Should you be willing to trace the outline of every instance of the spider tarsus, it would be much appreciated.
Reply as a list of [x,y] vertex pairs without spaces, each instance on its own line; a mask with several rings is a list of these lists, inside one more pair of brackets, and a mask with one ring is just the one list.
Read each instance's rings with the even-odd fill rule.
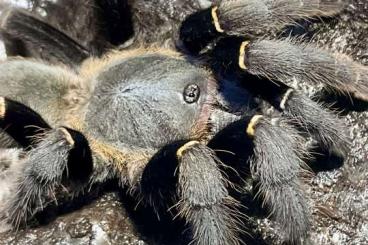
[[178,206],[180,216],[184,218],[190,225],[193,235],[195,244],[205,245],[206,244],[222,245],[229,244],[239,244],[237,238],[237,234],[240,224],[237,208],[238,203],[229,195],[227,188],[227,184],[219,169],[219,161],[212,150],[203,144],[196,143],[191,145],[187,145],[179,158],[178,176],[179,192],[180,200]]
[[284,115],[290,119],[295,125],[308,133],[317,140],[323,149],[340,156],[345,156],[348,151],[349,142],[346,129],[346,125],[333,112],[326,109],[320,104],[316,102],[304,95],[295,91],[289,95],[289,97],[285,102]]

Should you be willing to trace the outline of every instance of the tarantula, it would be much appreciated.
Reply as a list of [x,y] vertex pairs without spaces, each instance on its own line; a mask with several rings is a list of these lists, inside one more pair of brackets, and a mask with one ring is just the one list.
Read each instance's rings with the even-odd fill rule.
[[[15,190],[0,207],[1,219],[15,227],[24,224],[51,202],[58,199],[58,194],[67,188],[69,195],[75,195],[91,186],[112,179],[119,179],[121,185],[128,187],[132,194],[158,212],[173,212],[174,216],[184,220],[190,228],[192,242],[199,244],[239,244],[243,221],[241,195],[238,189],[248,177],[253,180],[254,191],[284,231],[286,242],[300,244],[307,237],[310,226],[310,210],[300,177],[307,168],[303,160],[308,159],[306,139],[313,138],[325,151],[343,156],[348,148],[344,125],[333,112],[293,88],[292,81],[296,79],[322,85],[329,89],[368,102],[368,70],[347,56],[330,52],[326,49],[288,38],[280,39],[267,38],[265,34],[278,31],[300,19],[334,15],[344,7],[340,1],[290,0],[234,0],[219,2],[206,9],[193,13],[183,21],[179,31],[177,51],[150,47],[146,48],[114,50],[101,54],[96,54],[64,33],[24,10],[12,9],[5,11],[1,18],[1,32],[9,53],[29,56],[38,51],[48,54],[44,59],[61,61],[65,64],[49,64],[45,61],[23,58],[9,58],[0,64],[0,122],[3,138],[18,146],[18,150],[5,152],[17,162],[11,184]],[[115,13],[121,1],[107,1],[100,3],[106,13]],[[114,31],[115,37],[121,35],[116,31],[121,23],[110,23],[117,18],[104,19]],[[2,147],[8,147],[8,143],[2,139]]]

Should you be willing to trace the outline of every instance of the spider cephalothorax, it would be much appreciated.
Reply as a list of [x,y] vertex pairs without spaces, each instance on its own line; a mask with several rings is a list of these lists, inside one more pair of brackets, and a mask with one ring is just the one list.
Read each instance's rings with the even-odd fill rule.
[[[291,0],[269,1],[238,0],[226,1],[190,15],[184,20],[178,34],[178,44],[185,55],[164,49],[144,48],[108,52],[98,58],[93,56],[94,50],[84,47],[66,35],[26,12],[15,9],[6,11],[2,16],[1,30],[10,53],[31,54],[38,49],[46,49],[47,60],[66,63],[53,66],[38,60],[11,58],[0,64],[0,124],[5,138],[13,138],[11,145],[19,145],[18,155],[9,150],[9,158],[19,157],[12,174],[12,186],[15,190],[0,207],[1,219],[16,227],[27,221],[50,201],[57,198],[62,186],[74,195],[92,185],[115,178],[158,213],[168,209],[187,223],[191,232],[191,239],[198,244],[237,244],[241,242],[239,234],[243,227],[241,194],[238,190],[247,178],[253,179],[255,192],[285,232],[285,240],[292,243],[300,243],[307,237],[310,224],[310,209],[300,178],[308,156],[305,138],[312,137],[322,149],[342,156],[346,153],[347,143],[343,125],[335,114],[293,88],[290,81],[296,79],[318,84],[361,100],[368,100],[368,69],[340,54],[333,54],[322,48],[288,39],[276,40],[262,37],[269,31],[274,32],[301,18],[333,15],[343,7],[339,1],[298,1]],[[106,13],[121,5],[118,1],[104,1]],[[123,23],[113,23],[111,35],[115,41],[105,46],[114,45],[119,35],[115,26]],[[231,161],[214,150],[232,152],[233,156]]]

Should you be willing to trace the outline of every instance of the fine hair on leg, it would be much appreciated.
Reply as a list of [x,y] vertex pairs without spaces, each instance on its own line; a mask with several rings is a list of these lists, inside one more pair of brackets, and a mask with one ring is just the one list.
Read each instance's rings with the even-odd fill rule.
[[348,56],[341,54],[334,54],[327,50],[311,44],[302,43],[298,43],[290,39],[282,40],[263,40],[252,42],[245,49],[244,64],[248,72],[255,75],[262,76],[275,81],[291,82],[295,77],[297,81],[302,81],[312,84],[322,84],[335,91],[347,94],[359,99],[368,101],[368,68],[354,61]]
[[196,12],[185,19],[182,24],[180,30],[180,40],[186,50],[196,55],[210,43],[220,37],[229,35],[244,36],[248,38],[262,37],[269,32],[279,31],[284,27],[288,25],[295,24],[297,20],[325,16],[331,16],[341,11],[346,4],[341,0],[307,0],[280,0],[276,1],[268,0],[224,0],[222,1],[216,1],[212,7]]
[[191,141],[179,149],[178,154],[179,165],[177,170],[178,174],[178,182],[179,196],[180,200],[177,206],[179,210],[179,215],[187,221],[193,234],[193,243],[203,245],[210,244],[217,245],[236,244],[240,243],[237,238],[240,226],[239,214],[237,210],[238,203],[230,196],[227,189],[228,184],[224,177],[219,169],[220,162],[213,151],[205,145],[195,142],[191,146]]
[[257,183],[258,191],[257,195],[263,200],[263,204],[268,208],[273,219],[281,225],[281,230],[285,232],[286,240],[292,243],[300,243],[302,239],[306,237],[310,227],[310,219],[309,221],[310,212],[307,200],[299,177],[303,170],[304,162],[300,159],[303,154],[302,141],[296,130],[289,126],[288,122],[281,119],[276,123],[271,123],[261,118],[254,127],[254,155],[251,160],[251,173],[254,180]]
[[321,16],[330,16],[339,12],[345,4],[340,0],[335,0],[331,1],[327,0],[279,0],[275,1],[271,0],[230,0],[228,1],[221,1],[221,2],[218,8],[218,16],[220,25],[226,33],[232,35],[261,36],[267,33],[267,31],[277,31],[286,26],[286,25],[295,24],[297,20]]
[[[1,214],[14,228],[18,228],[22,224],[23,224],[37,212],[43,209],[46,204],[51,201],[56,201],[56,196],[55,191],[57,187],[60,187],[65,176],[69,183],[74,180],[87,183],[88,177],[92,170],[92,166],[91,157],[88,146],[82,137],[80,133],[66,128],[59,128],[48,131],[37,136],[40,140],[24,157],[23,169],[16,178],[15,191],[13,196],[6,203],[5,211]],[[81,171],[85,171],[83,176],[77,173],[79,167]],[[81,156],[81,152],[86,153]]]
[[284,115],[286,116],[299,127],[304,130],[317,140],[322,148],[339,155],[343,156],[347,153],[349,144],[346,129],[346,125],[339,119],[337,115],[325,108],[320,104],[307,97],[306,95],[293,91],[285,102]]

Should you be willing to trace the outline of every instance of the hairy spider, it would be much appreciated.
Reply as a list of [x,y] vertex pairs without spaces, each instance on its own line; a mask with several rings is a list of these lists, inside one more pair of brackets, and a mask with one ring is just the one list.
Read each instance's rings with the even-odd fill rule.
[[4,12],[1,18],[1,32],[9,54],[45,59],[9,58],[0,64],[0,123],[2,131],[2,147],[11,148],[0,156],[15,162],[10,180],[13,191],[0,206],[1,219],[16,228],[25,223],[66,190],[69,195],[76,195],[94,185],[112,179],[119,179],[122,186],[128,187],[132,195],[158,212],[170,211],[188,224],[191,232],[191,240],[197,244],[241,244],[240,233],[244,229],[240,188],[246,179],[253,179],[254,191],[285,233],[285,241],[300,244],[307,237],[310,226],[310,209],[300,178],[306,168],[303,160],[308,159],[307,138],[313,138],[325,151],[343,156],[348,148],[345,127],[333,112],[293,88],[292,83],[294,79],[322,85],[329,89],[368,102],[368,69],[345,55],[332,53],[326,49],[288,38],[280,39],[267,38],[266,34],[278,31],[300,19],[335,15],[344,6],[339,0],[242,0],[222,1],[206,9],[193,13],[183,21],[178,34],[179,39],[177,51],[152,47],[106,50],[123,42],[119,28],[125,25],[121,14],[117,13],[122,1],[104,0],[97,3],[104,13],[100,16],[108,25],[102,47],[94,49],[85,47],[64,33],[24,10],[10,9]]

